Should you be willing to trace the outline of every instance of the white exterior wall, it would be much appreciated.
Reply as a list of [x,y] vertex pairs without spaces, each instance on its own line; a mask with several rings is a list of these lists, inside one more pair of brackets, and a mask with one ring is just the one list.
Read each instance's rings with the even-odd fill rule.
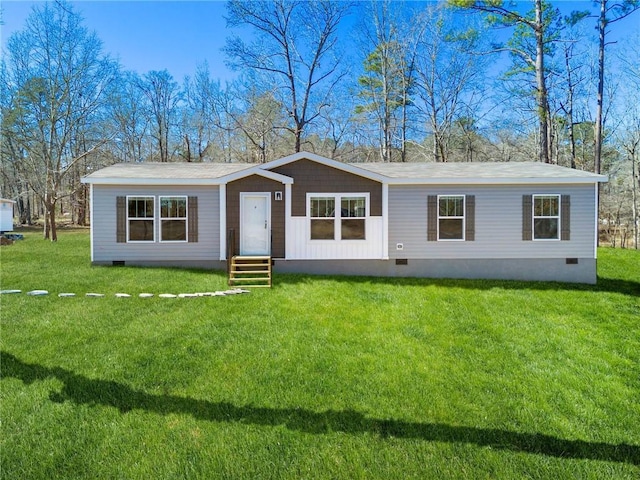
[[9,200],[0,199],[0,232],[9,232],[13,231],[13,212],[14,202]]
[[[219,186],[120,186],[92,185],[92,261],[96,263],[109,263],[113,261],[146,262],[201,262],[220,261],[220,239]],[[175,243],[150,242],[138,243],[116,243],[116,197],[121,196],[139,196],[156,196],[156,210],[159,196],[198,196],[198,242],[190,243],[185,242]],[[159,237],[159,222],[156,217],[156,241]]]
[[[582,258],[595,258],[595,189],[594,184],[545,186],[541,185],[467,186],[406,186],[390,185],[389,190],[389,258],[394,259],[515,259]],[[569,194],[571,207],[570,240],[522,241],[522,196],[528,194]],[[475,195],[475,241],[427,241],[427,195],[442,194]],[[399,243],[403,245],[403,250],[396,249]]]
[[310,221],[308,217],[290,217],[287,221],[286,244],[286,258],[292,260],[347,259],[380,259],[384,257],[383,240],[383,217],[367,217],[366,222],[365,240],[310,240]]

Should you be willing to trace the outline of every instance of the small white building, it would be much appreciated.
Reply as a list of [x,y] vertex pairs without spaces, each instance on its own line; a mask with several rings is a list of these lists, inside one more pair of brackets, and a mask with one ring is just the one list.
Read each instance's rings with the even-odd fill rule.
[[0,232],[9,232],[13,231],[13,226],[14,206],[16,202],[12,200],[6,199],[0,199]]

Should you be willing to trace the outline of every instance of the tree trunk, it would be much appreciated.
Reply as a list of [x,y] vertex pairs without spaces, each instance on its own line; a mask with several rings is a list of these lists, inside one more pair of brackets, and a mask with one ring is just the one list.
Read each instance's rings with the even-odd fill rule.
[[604,82],[605,38],[607,22],[606,18],[607,0],[600,0],[600,14],[598,23],[599,41],[598,66],[597,108],[596,115],[594,141],[594,170],[596,174],[601,174],[601,160],[603,120],[603,100]]
[[186,150],[186,160],[187,162],[191,162],[192,161],[191,154],[191,149],[190,140],[188,134],[186,134],[184,135]]
[[565,48],[565,64],[567,72],[567,107],[564,109],[567,116],[568,132],[571,158],[570,160],[572,169],[576,169],[576,150],[574,130],[575,125],[573,115],[574,91],[574,86],[572,80],[570,59],[571,57],[569,48]]
[[27,191],[26,201],[25,218],[25,223],[30,226],[32,226],[33,222],[32,217],[32,208],[31,206],[32,204],[30,196],[28,190]]
[[635,249],[638,250],[639,231],[639,227],[640,217],[638,207],[638,191],[640,187],[640,175],[638,172],[635,156],[635,148],[631,157],[632,167],[632,205],[633,227],[633,232]]
[[43,239],[47,240],[50,239],[50,234],[49,217],[47,213],[46,212],[44,216],[43,214]]
[[535,14],[536,18],[535,25],[536,49],[536,63],[535,67],[536,73],[539,126],[540,142],[539,161],[546,163],[550,163],[549,137],[549,130],[548,126],[549,116],[549,110],[546,83],[545,79],[544,56],[544,30],[542,0],[535,0]]
[[57,231],[55,217],[56,203],[54,202],[47,208],[48,212],[50,228],[51,235],[50,239],[53,243],[57,241]]
[[81,184],[79,190],[78,198],[77,215],[77,223],[82,226],[86,226],[86,218],[87,204],[86,206],[87,198],[87,185]]
[[299,153],[301,150],[301,139],[303,128],[299,123],[300,122],[296,122],[295,130],[294,135],[295,133],[295,153]]

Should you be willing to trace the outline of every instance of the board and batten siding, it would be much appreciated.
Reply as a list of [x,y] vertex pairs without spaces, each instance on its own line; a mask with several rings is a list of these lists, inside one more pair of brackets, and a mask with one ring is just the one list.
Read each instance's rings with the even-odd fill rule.
[[[110,263],[114,261],[135,262],[208,262],[220,260],[219,186],[125,186],[93,185],[92,246],[94,263]],[[156,213],[158,208],[158,196],[178,196],[197,197],[198,207],[198,231],[197,242],[183,242],[171,243],[167,242],[119,243],[116,236],[116,209],[117,197],[128,196],[154,196],[156,200]],[[159,238],[159,222],[155,219],[156,239]]]
[[[389,190],[389,257],[412,259],[493,259],[594,258],[595,224],[595,189],[593,184],[585,185],[563,185],[547,186],[539,185],[459,186],[410,186],[390,185]],[[475,241],[427,241],[427,195],[475,195]],[[548,240],[523,241],[523,195],[548,194],[570,195],[570,241]],[[400,243],[403,249],[397,248]]]
[[379,260],[384,257],[383,240],[383,224],[382,217],[375,217],[371,216],[366,218],[365,229],[365,240],[342,240],[338,241],[328,240],[311,240],[310,222],[308,217],[292,217],[290,222],[291,230],[287,236],[287,259],[294,260],[335,260],[374,259]]

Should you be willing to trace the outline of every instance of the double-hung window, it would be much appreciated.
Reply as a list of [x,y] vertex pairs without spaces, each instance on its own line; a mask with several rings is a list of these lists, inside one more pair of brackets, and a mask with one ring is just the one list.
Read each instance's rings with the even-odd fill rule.
[[132,196],[127,198],[127,223],[128,241],[133,242],[155,242],[155,202],[153,196]]
[[159,196],[160,206],[160,242],[187,242],[187,197],[183,196]]
[[438,240],[465,240],[465,195],[440,195],[438,198]]
[[366,226],[368,195],[364,194],[310,194],[308,197],[311,240],[364,240],[366,236]]
[[335,237],[335,197],[319,197],[310,197],[310,227],[312,240],[333,240]]
[[351,196],[347,197],[341,197],[341,240],[365,240],[366,203],[366,198],[358,196]]
[[533,195],[533,240],[555,240],[559,239],[560,209],[560,195]]

